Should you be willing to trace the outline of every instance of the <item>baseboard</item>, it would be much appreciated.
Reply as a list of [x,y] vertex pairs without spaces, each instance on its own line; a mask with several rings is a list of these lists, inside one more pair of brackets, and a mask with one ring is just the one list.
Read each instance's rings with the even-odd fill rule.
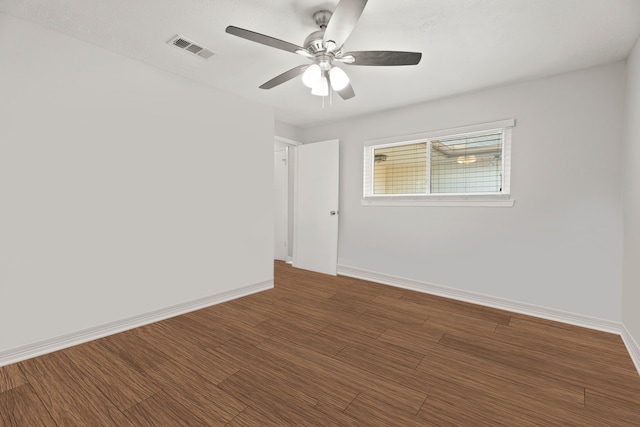
[[510,300],[448,287],[385,274],[348,266],[339,265],[337,271],[339,275],[357,278],[410,290],[431,294],[453,299],[537,317],[588,328],[617,334],[621,334],[622,324],[619,322],[587,316]]
[[0,367],[80,344],[110,335],[176,316],[255,293],[274,288],[273,279],[266,281],[194,300],[157,310],[75,332],[59,336],[0,352]]
[[624,324],[622,326],[621,336],[639,375],[640,375],[640,347],[633,337]]
[[293,257],[291,256],[287,256],[286,259],[286,263],[289,264],[293,264]]

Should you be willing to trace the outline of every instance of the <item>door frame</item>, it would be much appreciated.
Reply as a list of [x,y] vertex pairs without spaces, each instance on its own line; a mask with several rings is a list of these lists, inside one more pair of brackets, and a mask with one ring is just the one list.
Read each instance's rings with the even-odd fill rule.
[[295,163],[291,161],[295,155],[295,147],[303,144],[301,142],[278,136],[274,136],[274,152],[279,150],[275,147],[277,143],[286,145],[285,146],[287,162],[286,177],[286,190],[287,216],[286,220],[287,224],[286,231],[287,247],[286,262],[290,264],[293,262],[293,243],[295,230],[293,226],[294,206],[294,189],[288,184],[292,176],[295,178],[294,172],[291,165]]
[[289,216],[288,191],[288,175],[289,162],[288,157],[289,145],[274,144],[274,149],[274,195],[275,199],[274,208],[274,226],[275,230],[274,235],[274,259],[279,260],[286,261],[288,254],[290,245],[288,241],[289,232],[288,227]]

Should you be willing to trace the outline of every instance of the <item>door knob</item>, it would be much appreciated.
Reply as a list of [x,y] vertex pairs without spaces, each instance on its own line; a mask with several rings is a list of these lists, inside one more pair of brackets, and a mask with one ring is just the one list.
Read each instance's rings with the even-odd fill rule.
[[332,216],[337,214],[337,211],[330,211],[330,215],[332,215]]

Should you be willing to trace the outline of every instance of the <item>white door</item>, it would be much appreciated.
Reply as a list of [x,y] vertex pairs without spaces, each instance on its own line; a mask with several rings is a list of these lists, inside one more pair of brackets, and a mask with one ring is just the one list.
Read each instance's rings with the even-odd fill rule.
[[274,213],[275,225],[274,248],[274,259],[279,260],[286,260],[287,253],[288,229],[288,197],[287,150],[285,149],[274,152],[274,188],[275,206]]
[[296,146],[295,177],[294,247],[293,252],[293,266],[327,274],[336,275],[338,239],[339,167],[339,140],[333,140]]

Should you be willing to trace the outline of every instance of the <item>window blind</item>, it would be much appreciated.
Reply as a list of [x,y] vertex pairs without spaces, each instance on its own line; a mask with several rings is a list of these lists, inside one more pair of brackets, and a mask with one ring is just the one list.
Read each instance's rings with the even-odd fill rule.
[[503,135],[501,131],[496,131],[491,133],[473,136],[458,137],[431,141],[430,193],[494,193],[502,191],[502,167]]
[[410,135],[364,141],[363,188],[363,205],[393,203],[411,206],[423,206],[422,202],[454,201],[467,202],[471,201],[510,200],[511,136],[515,119],[500,121]]
[[427,186],[427,143],[412,144],[374,149],[374,165],[373,194],[425,194]]

